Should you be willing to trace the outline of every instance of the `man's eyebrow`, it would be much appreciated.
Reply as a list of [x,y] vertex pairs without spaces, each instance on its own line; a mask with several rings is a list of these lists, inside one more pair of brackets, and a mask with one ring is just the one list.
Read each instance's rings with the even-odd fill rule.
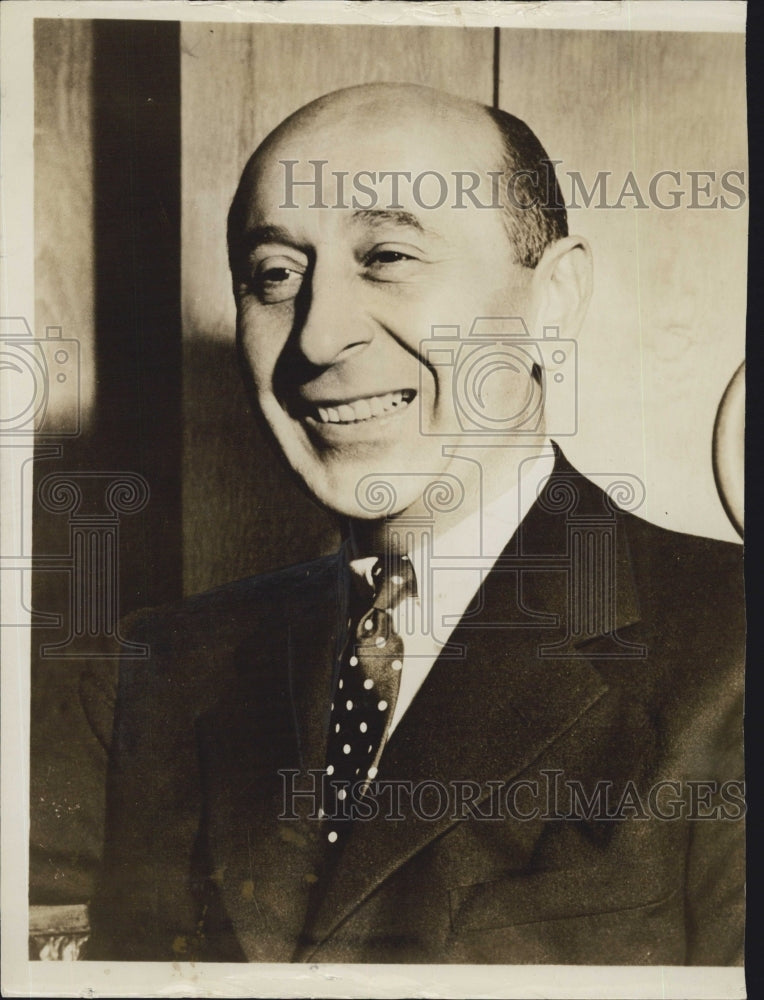
[[250,253],[260,245],[272,243],[283,244],[304,252],[304,248],[289,230],[284,227],[275,225],[261,225],[246,230],[242,235],[239,245],[243,253]]
[[[307,253],[307,248],[284,226],[265,224],[247,229],[238,241],[239,253],[249,254],[262,245],[271,243],[282,244]],[[423,235],[436,235],[424,227],[419,219],[412,213],[404,210],[380,209],[363,209],[354,211],[349,219],[353,223],[364,224],[374,228],[386,225],[393,225],[411,228]]]
[[424,227],[419,219],[412,213],[404,210],[382,209],[364,209],[352,212],[351,221],[375,227],[379,227],[390,224],[412,228],[424,235],[434,235]]

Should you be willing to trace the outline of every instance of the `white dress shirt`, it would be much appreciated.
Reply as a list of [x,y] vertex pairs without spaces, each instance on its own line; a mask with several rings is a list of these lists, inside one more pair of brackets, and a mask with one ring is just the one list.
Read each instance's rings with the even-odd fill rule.
[[[393,613],[394,626],[404,642],[404,655],[399,692],[388,735],[395,729],[478,590],[535,500],[553,469],[555,456],[549,443],[536,458],[523,463],[516,482],[497,498],[475,509],[441,536],[420,525],[406,534],[414,539],[407,552],[416,572],[418,597],[406,599]],[[374,556],[349,560],[350,572],[371,582],[371,570],[377,560]]]

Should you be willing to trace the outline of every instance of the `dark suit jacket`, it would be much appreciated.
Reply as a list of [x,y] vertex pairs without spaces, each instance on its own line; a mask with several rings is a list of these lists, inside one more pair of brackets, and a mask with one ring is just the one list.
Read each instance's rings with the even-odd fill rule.
[[386,747],[378,777],[432,791],[434,782],[472,803],[471,809],[438,809],[439,799],[402,797],[398,817],[357,821],[335,867],[325,867],[325,846],[308,796],[284,819],[284,780],[310,789],[309,768],[323,768],[342,594],[337,556],[240,582],[133,619],[132,637],[151,646],[149,662],[126,662],[121,671],[109,778],[105,859],[91,914],[93,936],[88,958],[120,960],[686,964],[725,965],[742,961],[743,884],[742,761],[743,596],[740,547],[663,530],[622,511],[558,456],[554,474],[450,640],[464,655],[439,658]]

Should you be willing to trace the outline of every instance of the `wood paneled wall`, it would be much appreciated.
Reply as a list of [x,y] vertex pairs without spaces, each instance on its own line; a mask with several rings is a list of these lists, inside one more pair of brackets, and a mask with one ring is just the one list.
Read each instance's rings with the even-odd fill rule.
[[87,427],[95,396],[95,346],[93,226],[93,165],[91,99],[93,68],[93,29],[90,21],[40,20],[35,25],[35,233],[35,332],[41,336],[47,326],[60,326],[64,337],[79,339],[81,359],[80,400]]
[[[642,477],[648,496],[640,513],[651,521],[678,530],[738,541],[718,498],[711,464],[711,441],[717,405],[728,382],[745,355],[748,204],[736,209],[705,208],[662,210],[649,202],[649,182],[660,170],[678,171],[680,179],[664,178],[657,189],[661,201],[671,205],[670,189],[684,190],[684,207],[692,201],[692,171],[716,172],[708,196],[698,194],[696,204],[707,204],[722,192],[719,178],[728,170],[747,171],[744,36],[701,33],[501,31],[499,104],[529,122],[558,166],[564,198],[573,187],[565,172],[579,170],[590,191],[598,171],[610,171],[608,204],[616,203],[628,172],[632,170],[649,208],[632,209],[636,199],[624,199],[625,208],[571,209],[570,229],[589,238],[594,254],[595,288],[586,324],[579,338],[579,432],[573,439],[559,439],[582,472],[627,472]],[[727,194],[730,205],[740,200]]]
[[[50,473],[61,475],[81,493],[81,504],[57,513],[34,498],[33,543],[38,565],[33,578],[33,610],[60,616],[60,627],[46,623],[32,630],[30,901],[42,904],[86,902],[100,851],[106,742],[111,724],[107,696],[115,667],[114,650],[108,598],[114,594],[117,615],[177,598],[182,592],[181,507],[181,416],[182,348],[180,314],[180,87],[179,25],[170,21],[37,21],[35,28],[36,112],[35,163],[36,335],[43,337],[47,325],[59,326],[65,339],[80,342],[80,436],[55,436],[63,415],[59,385],[50,379],[48,432],[36,443],[35,487]],[[138,474],[148,487],[149,502],[140,512],[120,518],[117,552],[96,541],[75,568],[70,516],[97,532],[110,524],[109,487],[124,480],[123,473]],[[110,496],[117,509],[129,496]],[[86,623],[74,636],[75,618]]]

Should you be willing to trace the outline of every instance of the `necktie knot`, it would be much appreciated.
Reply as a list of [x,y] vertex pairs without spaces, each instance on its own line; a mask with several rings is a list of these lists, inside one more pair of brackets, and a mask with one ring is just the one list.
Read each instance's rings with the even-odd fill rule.
[[372,581],[374,590],[373,607],[382,610],[389,611],[395,609],[403,600],[417,595],[416,577],[413,566],[408,556],[394,556],[387,553],[377,557],[377,561],[371,572]]

